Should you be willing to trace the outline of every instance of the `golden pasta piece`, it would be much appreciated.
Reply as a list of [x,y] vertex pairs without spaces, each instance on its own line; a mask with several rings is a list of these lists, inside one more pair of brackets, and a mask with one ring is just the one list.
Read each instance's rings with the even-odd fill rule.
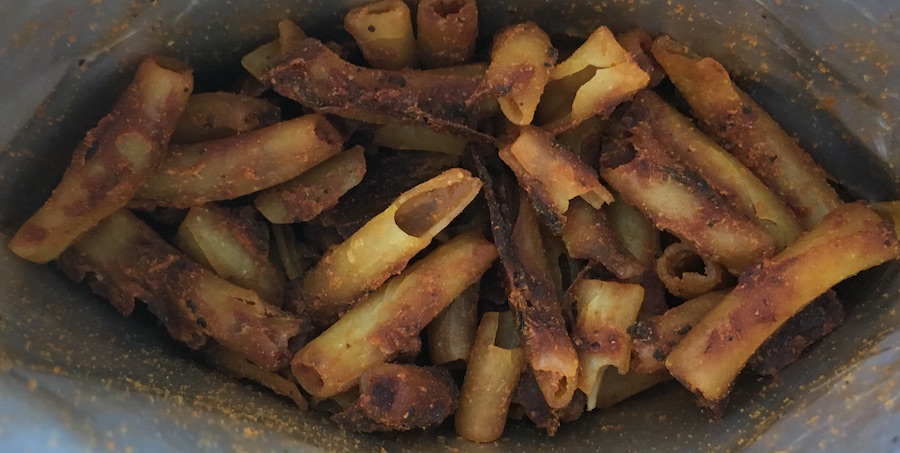
[[602,209],[596,209],[580,198],[576,198],[570,203],[570,207],[567,213],[567,220],[562,229],[561,236],[570,257],[577,259],[584,259],[601,264],[618,278],[624,280],[636,277],[644,271],[644,267],[620,242],[610,226],[606,215]]
[[297,384],[275,372],[264,369],[250,362],[242,356],[215,343],[210,343],[202,350],[207,361],[215,368],[225,373],[241,379],[247,379],[258,383],[271,390],[277,394],[291,399],[301,411],[307,411],[308,403],[299,390]]
[[365,59],[373,68],[386,69],[418,68],[418,62],[415,35],[414,37],[410,10],[406,3],[401,0],[379,0],[351,10],[346,14],[344,21],[344,29],[351,34],[358,45]]
[[643,288],[636,284],[586,279],[578,279],[569,290],[570,297],[575,300],[578,316],[572,335],[579,359],[578,387],[587,397],[587,411],[593,410],[596,406],[597,397],[605,371],[609,367],[614,367],[623,375],[630,369],[631,341],[626,331],[636,320],[643,297]]
[[360,183],[366,171],[366,164],[362,146],[358,145],[333,156],[297,177],[273,187],[261,191],[254,199],[254,206],[273,224],[285,224],[310,221],[323,211],[336,205],[340,197]]
[[281,120],[281,113],[278,107],[264,100],[243,95],[226,92],[210,92],[191,95],[184,111],[180,117],[172,135],[171,142],[179,144],[188,144],[228,137],[274,124]]
[[277,27],[279,32],[279,36],[278,40],[280,53],[282,56],[288,54],[294,49],[299,46],[302,41],[307,37],[304,31],[292,21],[288,19],[285,19],[278,22]]
[[477,122],[497,112],[497,104],[488,96],[476,93],[486,69],[485,65],[470,65],[460,68],[447,68],[423,71],[409,70],[382,70],[361,67],[348,63],[319,41],[307,37],[277,64],[264,73],[262,80],[272,84],[276,92],[320,113],[335,114],[343,117],[374,124],[408,122],[425,125],[439,132],[448,132],[464,137],[487,141],[493,140],[477,131]]
[[420,0],[418,4],[416,18],[418,38],[418,52],[419,58],[425,67],[443,67],[456,65],[469,62],[474,54],[476,41],[478,34],[478,10],[475,0]]
[[519,127],[519,134],[513,141],[499,150],[499,156],[514,172],[519,183],[528,193],[534,202],[535,207],[557,235],[566,223],[566,213],[573,198],[580,197],[597,210],[605,203],[611,203],[614,199],[610,192],[601,184],[596,173],[552,138],[547,132],[532,126]]
[[596,170],[601,147],[600,145],[602,137],[607,131],[608,122],[601,120],[596,116],[587,119],[574,128],[561,133],[556,136],[556,139],[561,145],[569,150],[583,162],[591,168]]
[[729,291],[721,290],[702,295],[684,302],[680,305],[669,309],[664,313],[648,319],[640,320],[627,329],[632,338],[632,353],[631,371],[642,374],[651,374],[665,369],[665,360],[672,349],[687,333],[696,324],[724,299]]
[[315,263],[315,254],[309,245],[297,241],[296,235],[292,225],[276,224],[272,224],[271,229],[278,256],[280,260],[288,280],[293,280],[298,278],[304,274],[306,270],[312,267]]
[[545,32],[532,21],[505,28],[495,37],[491,55],[491,62],[484,79],[485,86],[497,98],[502,112],[511,123],[521,126],[531,124],[537,107],[550,76],[550,72],[556,62],[557,54]]
[[828,212],[843,204],[829,183],[825,171],[757,104],[743,91],[734,84],[725,68],[712,58],[702,58],[668,36],[661,36],[653,43],[652,52],[676,87],[688,102],[699,121],[710,135],[714,136],[725,149],[732,153],[770,188],[775,191],[796,214],[805,229],[813,228]]
[[630,99],[634,94],[648,85],[649,77],[634,60],[631,55],[620,46],[609,29],[605,27],[599,27],[588,38],[570,57],[556,66],[550,73],[551,82],[547,85],[536,114],[537,123],[555,135],[576,126],[596,114],[605,119],[621,103]]
[[323,116],[312,114],[232,137],[172,148],[168,157],[159,167],[154,175],[136,193],[134,205],[138,207],[155,206],[171,206],[182,208],[196,206],[212,201],[231,199],[277,185],[298,176],[341,151],[343,140],[340,133]]
[[[505,427],[510,404],[515,389],[525,365],[524,352],[519,345],[511,312],[489,312],[484,314],[478,328],[461,389],[458,408],[454,420],[456,433],[467,440],[477,442],[492,442],[501,436]],[[511,342],[503,337],[513,337]]]
[[730,272],[737,274],[775,252],[774,239],[750,220],[736,211],[723,196],[710,187],[697,173],[685,167],[673,159],[651,135],[615,139],[605,145],[601,162],[601,173],[606,181],[630,204],[636,207],[652,219],[658,228],[668,230],[695,248],[702,256],[724,265]]
[[664,368],[658,371],[648,374],[641,374],[631,371],[623,375],[618,373],[615,369],[607,368],[602,379],[603,384],[600,389],[597,397],[596,408],[606,408],[618,403],[630,397],[671,379],[671,375]]
[[419,347],[419,332],[467,288],[477,282],[497,256],[497,249],[479,234],[474,232],[460,235],[441,246],[387,282],[351,309],[320,335],[312,340],[295,355],[292,361],[292,370],[300,385],[309,393],[320,398],[329,397],[350,389],[357,384],[360,375],[371,366],[388,361],[402,353]]
[[107,115],[86,136],[75,150],[70,164],[52,195],[38,211],[24,223],[10,240],[9,246],[13,253],[30,261],[44,263],[56,258],[71,244],[105,217],[125,206],[142,184],[151,177],[164,157],[166,146],[175,127],[178,117],[184,109],[193,86],[193,77],[190,69],[181,62],[160,57],[147,57],[140,65],[134,78]]
[[716,410],[721,409],[736,377],[757,349],[786,321],[814,299],[839,282],[863,270],[900,256],[896,233],[890,225],[860,202],[844,205],[828,213],[819,225],[804,234],[792,245],[776,256],[747,271],[733,290],[678,343],[666,359],[666,365],[672,375],[697,395],[701,404]]
[[790,209],[760,180],[733,155],[718,147],[714,141],[693,127],[692,122],[651,91],[642,91],[636,95],[633,103],[625,114],[626,121],[636,125],[630,129],[633,135],[649,134],[653,136],[672,156],[694,170],[716,190],[726,197],[737,210],[752,220],[775,239],[777,250],[782,250],[796,239],[802,231],[801,225]]
[[479,297],[478,284],[476,284],[466,290],[458,297],[426,327],[426,332],[429,356],[431,364],[456,366],[468,362],[471,349],[475,340],[476,331],[478,324],[478,301]]
[[677,242],[667,246],[656,262],[656,269],[657,275],[671,294],[682,299],[691,299],[714,290],[722,285],[726,274],[720,265],[701,256],[690,246],[682,242]]
[[635,28],[616,36],[617,41],[632,57],[638,65],[649,77],[648,88],[654,88],[667,77],[662,67],[654,60],[651,50],[653,39],[643,28]]
[[448,133],[439,132],[422,125],[411,123],[388,123],[376,129],[371,142],[376,145],[399,150],[416,150],[436,152],[457,156],[461,156],[468,142],[465,138]]
[[174,237],[174,242],[188,257],[212,270],[219,276],[241,287],[253,290],[269,303],[279,307],[283,306],[286,282],[284,274],[269,261],[269,237],[267,228],[252,217],[252,209],[248,209],[237,215],[227,209],[210,204],[191,208]]
[[474,198],[480,190],[481,182],[464,170],[456,168],[447,171],[401,194],[386,210],[374,217],[344,242],[330,249],[302,281],[297,298],[291,302],[293,311],[306,313],[320,326],[328,325],[367,292],[377,288],[392,275],[399,273],[413,256],[430,244],[434,236],[448,225]]
[[107,299],[126,317],[133,311],[135,300],[142,300],[165,326],[172,337],[195,349],[202,347],[209,338],[266,370],[273,371],[282,368],[290,358],[288,342],[306,328],[303,321],[264,301],[252,290],[241,288],[217,276],[211,271],[190,260],[127,210],[121,209],[105,219],[70,248],[60,257],[59,267],[76,282],[86,281],[96,294]]
[[266,70],[268,69],[280,60],[282,56],[281,49],[281,43],[278,39],[264,44],[242,57],[241,63],[245,70],[257,79],[261,79]]

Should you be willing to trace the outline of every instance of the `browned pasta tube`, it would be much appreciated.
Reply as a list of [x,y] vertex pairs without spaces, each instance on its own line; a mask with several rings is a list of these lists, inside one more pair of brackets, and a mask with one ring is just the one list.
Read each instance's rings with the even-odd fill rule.
[[653,43],[652,52],[669,77],[691,106],[692,110],[706,130],[748,167],[769,187],[782,197],[788,206],[792,208],[806,229],[812,228],[829,212],[842,203],[828,181],[824,170],[753,100],[733,83],[727,71],[714,59],[700,57],[667,36],[662,36]]
[[[510,312],[502,313],[490,312],[484,314],[479,325],[460,393],[459,406],[455,416],[455,425],[456,433],[467,440],[478,442],[492,442],[501,436],[505,426],[510,403],[514,391],[525,364],[524,353],[518,343],[512,318]],[[503,336],[512,337],[514,341],[505,341]]]
[[308,410],[308,403],[299,390],[297,384],[275,372],[264,369],[248,361],[242,356],[215,343],[210,343],[202,350],[206,359],[212,366],[221,371],[241,379],[248,379],[258,383],[271,390],[277,394],[291,399],[303,411]]
[[800,223],[789,208],[760,180],[735,157],[717,146],[714,141],[692,126],[692,122],[651,91],[643,91],[637,95],[625,115],[635,126],[632,130],[632,134],[651,134],[677,159],[696,171],[716,190],[726,197],[737,210],[752,220],[775,239],[777,248],[781,250],[796,240],[802,230]]
[[171,139],[173,143],[183,144],[194,143],[227,137],[274,124],[281,120],[281,111],[277,106],[265,100],[228,92],[194,93],[189,99],[186,107],[183,113],[179,118]]
[[344,242],[330,249],[305,277],[300,285],[298,297],[292,302],[294,311],[307,313],[318,325],[324,326],[330,323],[368,291],[375,289],[391,276],[400,272],[411,258],[431,243],[434,236],[448,225],[474,198],[480,190],[481,182],[466,171],[458,168],[449,170],[401,194],[386,210],[374,217]]
[[390,69],[413,68],[418,67],[415,36],[414,37],[410,10],[406,3],[401,0],[379,0],[363,6],[352,9],[346,15],[344,21],[344,27],[353,37],[363,54],[366,60],[372,67],[380,69]]
[[677,242],[667,246],[656,262],[656,271],[658,276],[670,293],[677,297],[684,299],[691,299],[716,289],[723,283],[725,272],[720,265],[701,256],[690,246],[682,242]]
[[603,210],[594,208],[579,197],[571,201],[566,220],[566,224],[562,229],[561,236],[570,257],[577,259],[585,259],[601,264],[618,278],[623,280],[633,278],[641,274],[644,270],[643,265],[622,245],[610,226],[606,215]]
[[478,325],[477,308],[479,296],[478,284],[468,288],[457,298],[427,326],[426,331],[429,357],[433,365],[459,365],[467,362],[475,339],[476,331]]
[[383,125],[374,132],[372,143],[376,145],[399,150],[416,150],[436,152],[457,156],[461,156],[467,144],[467,139],[452,134],[439,132],[420,124],[395,122]]
[[551,69],[556,62],[557,53],[545,32],[532,22],[528,22],[503,29],[495,38],[491,54],[491,62],[486,74],[484,82],[486,86],[497,98],[502,112],[509,121],[516,125],[527,125],[531,123],[545,86],[549,79]]
[[560,232],[566,221],[565,215],[573,198],[580,197],[596,210],[604,204],[614,201],[613,195],[600,183],[596,172],[559,144],[547,132],[532,126],[519,127],[518,135],[512,142],[499,150],[499,156],[513,171],[520,184],[529,194],[538,210],[556,233]]
[[273,224],[285,224],[309,221],[325,210],[335,206],[341,196],[361,182],[366,170],[366,164],[362,146],[357,145],[330,158],[295,178],[273,187],[261,191],[254,199],[254,206]]
[[195,349],[203,346],[208,337],[267,370],[278,370],[290,359],[288,341],[300,333],[303,325],[300,320],[264,301],[253,291],[235,286],[187,258],[131,213],[123,209],[109,216],[77,242],[60,257],[60,267],[75,281],[87,280],[97,294],[106,298],[125,315],[131,314],[136,299],[143,300],[166,327],[172,337]]
[[596,408],[606,408],[659,384],[667,381],[672,378],[669,373],[664,368],[649,374],[642,374],[631,371],[623,375],[613,368],[607,368],[603,378],[603,385],[601,386],[597,397]]
[[900,248],[893,228],[860,202],[841,206],[827,215],[820,224],[800,237],[795,243],[773,258],[746,272],[735,289],[690,331],[668,356],[665,364],[673,376],[697,395],[701,403],[714,409],[721,409],[736,377],[758,347],[792,316],[814,299],[839,282],[863,270],[900,256]]
[[388,361],[400,353],[419,347],[419,332],[436,316],[468,287],[477,282],[497,256],[497,249],[478,233],[473,232],[458,236],[440,247],[390,280],[350,310],[321,334],[301,349],[292,359],[292,370],[300,385],[309,393],[320,398],[332,396],[352,388],[358,381],[360,374],[371,366]]
[[651,135],[616,139],[604,146],[601,173],[606,181],[630,204],[638,208],[654,221],[658,228],[668,230],[697,249],[701,255],[722,264],[733,273],[738,274],[748,267],[771,255],[775,249],[773,238],[748,219],[739,213],[718,193],[714,190],[695,172],[681,165],[669,156]]
[[192,71],[180,62],[159,57],[148,57],[141,63],[133,80],[112,108],[111,112],[87,133],[83,141],[75,150],[71,163],[59,184],[45,204],[19,229],[9,242],[10,249],[18,256],[36,262],[43,263],[57,258],[70,244],[105,217],[125,206],[142,184],[153,174],[163,157],[166,146],[193,87]]
[[478,33],[478,10],[475,0],[421,0],[418,4],[416,19],[417,24],[419,58],[425,67],[442,67],[460,64],[470,61],[474,53],[476,40]]
[[310,114],[237,136],[172,148],[168,157],[159,167],[154,175],[138,191],[135,197],[135,206],[172,206],[182,208],[200,205],[212,201],[231,199],[282,183],[299,175],[341,151],[343,140],[340,134],[323,116]]

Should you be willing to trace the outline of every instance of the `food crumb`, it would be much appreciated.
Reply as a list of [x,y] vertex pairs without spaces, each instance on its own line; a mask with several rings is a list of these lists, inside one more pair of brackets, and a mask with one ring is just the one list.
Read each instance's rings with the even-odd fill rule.
[[37,386],[38,386],[36,381],[33,379],[28,379],[27,384],[28,389],[31,391],[32,391],[36,390]]

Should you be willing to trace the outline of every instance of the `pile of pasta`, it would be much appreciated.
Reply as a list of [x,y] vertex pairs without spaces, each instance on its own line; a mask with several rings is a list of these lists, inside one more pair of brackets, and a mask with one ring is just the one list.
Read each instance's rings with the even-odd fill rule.
[[142,301],[175,339],[202,353],[212,365],[328,413],[343,428],[364,432],[429,428],[453,417],[457,434],[475,442],[499,439],[508,418],[528,418],[552,436],[563,422],[612,404],[674,377],[714,414],[720,413],[740,372],[772,375],[794,361],[805,348],[841,324],[844,310],[831,288],[846,278],[900,256],[895,224],[900,205],[842,200],[824,171],[732,79],[717,61],[699,56],[673,39],[636,30],[618,36],[600,26],[577,49],[557,50],[539,25],[524,22],[500,30],[489,49],[475,49],[479,14],[474,0],[420,0],[414,15],[402,0],[383,0],[349,11],[344,24],[353,39],[340,43],[317,41],[288,20],[278,23],[278,37],[242,58],[246,74],[230,90],[193,93],[192,71],[183,63],[160,56],[147,57],[112,110],[85,137],[52,197],[18,231],[8,245],[19,256],[38,263],[53,261],[74,281],[85,282],[126,316]]

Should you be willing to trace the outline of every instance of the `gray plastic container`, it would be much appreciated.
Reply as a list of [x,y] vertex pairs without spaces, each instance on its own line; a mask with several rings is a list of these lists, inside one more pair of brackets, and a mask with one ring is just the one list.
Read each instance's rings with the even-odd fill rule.
[[[397,435],[353,435],[342,432],[321,416],[297,412],[292,403],[253,385],[237,383],[195,362],[186,348],[173,341],[146,316],[120,317],[112,307],[63,277],[52,265],[38,266],[21,261],[0,246],[0,451],[308,451],[329,450],[446,451],[771,451],[900,451],[900,313],[898,265],[892,263],[867,272],[838,288],[849,312],[846,324],[773,380],[742,377],[724,419],[710,422],[695,406],[690,395],[676,384],[663,385],[614,408],[590,413],[548,438],[526,423],[511,422],[502,440],[484,446],[458,440],[451,430]],[[556,38],[584,37],[600,23],[620,32],[638,24],[654,34],[665,32],[720,60],[737,75],[746,89],[779,120],[852,195],[872,200],[900,199],[900,136],[895,128],[900,110],[900,4],[892,0],[829,1],[804,4],[781,0],[697,2],[637,0],[569,1],[482,1],[480,6],[483,38],[504,24],[533,19]],[[275,35],[276,21],[292,17],[312,36],[340,36],[341,14],[360,1],[165,0],[132,2],[71,0],[0,2],[0,244],[42,203],[59,179],[77,142],[107,111],[145,53],[160,53],[187,60],[200,75],[235,70],[240,55]]]

